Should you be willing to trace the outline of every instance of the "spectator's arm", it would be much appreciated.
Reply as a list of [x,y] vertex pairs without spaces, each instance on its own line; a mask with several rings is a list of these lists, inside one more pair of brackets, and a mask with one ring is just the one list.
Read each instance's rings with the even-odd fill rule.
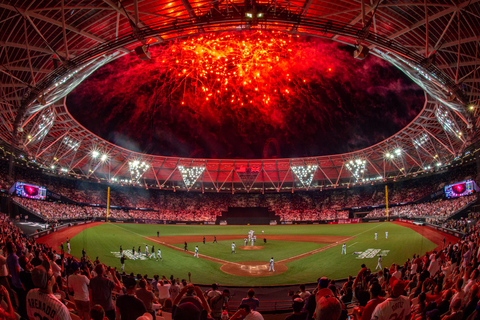
[[210,315],[211,311],[210,307],[201,290],[198,286],[194,286],[195,292],[202,302],[203,309],[206,310]]

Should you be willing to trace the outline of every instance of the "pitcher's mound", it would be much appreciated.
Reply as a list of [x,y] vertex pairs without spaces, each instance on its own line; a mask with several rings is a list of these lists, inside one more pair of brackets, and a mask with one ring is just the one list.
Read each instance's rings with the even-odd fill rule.
[[262,246],[240,246],[239,249],[244,250],[257,250],[264,249],[264,247]]
[[252,277],[272,276],[275,275],[280,274],[288,270],[287,266],[279,263],[275,263],[275,272],[268,271],[269,267],[269,262],[261,261],[243,261],[245,262],[229,263],[222,265],[220,269],[224,272],[232,275]]

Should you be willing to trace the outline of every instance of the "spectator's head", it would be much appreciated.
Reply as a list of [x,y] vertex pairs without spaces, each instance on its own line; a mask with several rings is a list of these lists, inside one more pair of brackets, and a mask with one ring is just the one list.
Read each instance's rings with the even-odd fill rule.
[[216,283],[214,283],[211,285],[212,289],[213,290],[217,290],[218,288],[218,284]]
[[251,298],[255,295],[255,291],[253,289],[249,289],[247,293],[247,295],[250,299]]
[[32,270],[31,275],[32,281],[35,286],[35,287],[39,288],[43,290],[51,291],[55,282],[55,278],[52,271],[51,270],[49,262],[46,260],[44,260],[41,265],[40,265],[36,267]]
[[294,299],[292,305],[294,314],[295,313],[300,313],[304,305],[304,300],[301,298],[299,297]]
[[397,297],[403,294],[404,292],[405,285],[403,281],[399,280],[394,280],[392,284],[392,295],[393,297]]
[[138,284],[140,288],[145,289],[146,287],[147,282],[145,281],[147,280],[143,279],[141,280],[140,280]]
[[373,282],[370,287],[370,288],[371,297],[373,298],[377,297],[381,294],[382,290],[381,285],[377,282]]
[[136,285],[136,281],[135,279],[130,277],[127,277],[123,279],[123,283],[128,292],[134,289]]
[[173,320],[200,320],[201,318],[201,310],[191,302],[183,302],[176,306],[173,311]]
[[164,300],[163,307],[164,311],[165,309],[169,309],[173,307],[173,302],[171,298],[167,298]]
[[300,290],[303,291],[305,291],[305,287],[306,289],[305,284],[301,284],[300,286]]
[[329,284],[329,282],[328,278],[324,277],[318,279],[318,287],[321,289],[327,288]]
[[333,296],[322,296],[317,302],[315,313],[315,320],[338,320],[341,314],[341,305],[338,299]]
[[100,263],[95,266],[95,273],[100,276],[104,274],[105,272],[105,268],[103,264],[101,263]]
[[105,312],[102,306],[98,304],[94,306],[90,309],[91,320],[104,320]]
[[245,304],[241,304],[238,309],[244,309],[247,314],[249,314],[251,310],[249,305]]

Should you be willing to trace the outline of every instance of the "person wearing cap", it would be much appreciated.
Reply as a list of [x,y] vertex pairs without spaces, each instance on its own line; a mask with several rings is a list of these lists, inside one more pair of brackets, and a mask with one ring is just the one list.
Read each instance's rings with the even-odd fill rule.
[[135,287],[137,283],[135,279],[131,277],[126,277],[123,279],[123,283],[126,289],[126,294],[118,297],[116,301],[116,306],[117,310],[120,315],[122,320],[135,320],[142,315],[147,312],[147,310],[144,304],[140,299],[135,296]]
[[317,301],[315,312],[315,320],[338,320],[342,313],[342,305],[338,299],[334,296],[330,295],[326,295],[320,297]]
[[409,319],[411,311],[411,303],[409,298],[402,295],[404,292],[405,285],[403,281],[397,279],[392,282],[392,290],[390,298],[383,302],[377,305],[372,315],[372,320],[377,320],[394,319],[398,320]]
[[267,271],[271,271],[275,272],[274,265],[274,259],[272,256],[269,262],[270,266],[269,265],[269,270]]
[[310,296],[306,299],[305,304],[305,309],[308,313],[307,319],[313,319],[316,312],[317,304],[320,299],[325,296],[330,296],[334,297],[334,293],[328,288],[330,284],[330,280],[326,277],[322,277],[317,280],[318,285],[317,286]]
[[115,270],[112,268],[108,269],[113,279],[113,281],[105,276],[105,267],[101,262],[95,266],[95,273],[98,275],[90,280],[90,288],[92,300],[92,304],[100,304],[104,308],[105,312],[105,316],[110,320],[115,320],[115,309],[113,304],[112,295],[112,290],[119,290],[123,287],[117,278]]
[[298,297],[294,298],[292,303],[293,313],[284,318],[286,319],[284,320],[307,320],[308,313],[307,312],[303,310],[304,303],[304,299],[300,298],[302,297],[296,296]]
[[252,289],[249,289],[247,293],[247,298],[243,298],[241,301],[240,305],[244,305],[245,304],[249,305],[250,309],[251,309],[255,311],[259,306],[259,299],[258,299],[254,297],[255,293],[256,292]]
[[230,319],[231,320],[243,319],[246,320],[264,320],[263,316],[258,312],[254,310],[251,310],[249,305],[245,304],[240,304],[239,308],[235,314],[234,313]]
[[71,264],[71,268],[74,273],[68,277],[68,289],[74,292],[74,297],[73,297],[77,312],[80,317],[85,320],[89,320],[90,314],[89,288],[88,287],[90,283],[90,273],[88,268],[86,268],[87,276],[81,274],[80,266],[78,262],[74,262]]
[[146,308],[148,313],[154,315],[153,304],[153,303],[157,303],[158,301],[155,295],[152,291],[147,288],[147,282],[145,279],[141,279],[138,284],[139,287],[135,292],[136,297],[140,299],[144,304]]
[[50,266],[48,259],[45,259],[40,266],[35,267],[32,271],[32,280],[36,288],[29,291],[26,298],[27,306],[27,314],[29,319],[67,320],[71,319],[71,317],[67,307],[53,295],[53,287],[56,283],[55,278]]

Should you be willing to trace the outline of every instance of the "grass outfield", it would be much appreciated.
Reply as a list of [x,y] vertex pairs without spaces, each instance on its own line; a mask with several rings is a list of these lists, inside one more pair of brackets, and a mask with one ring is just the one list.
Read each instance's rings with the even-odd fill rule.
[[[97,256],[101,257],[101,261],[108,265],[120,267],[118,255],[120,244],[124,250],[131,250],[134,245],[136,251],[140,245],[143,253],[146,244],[162,250],[163,261],[145,260],[127,260],[125,271],[146,274],[152,277],[154,274],[184,278],[191,272],[193,282],[206,284],[217,282],[223,285],[275,285],[314,282],[319,276],[326,276],[330,278],[343,278],[357,273],[363,263],[373,270],[377,264],[378,254],[383,254],[383,267],[396,263],[402,264],[415,253],[422,254],[435,248],[435,244],[409,228],[390,223],[371,223],[340,225],[290,225],[268,226],[203,226],[169,225],[117,224],[109,223],[86,229],[71,239],[72,255],[80,257],[83,246],[92,261]],[[250,261],[264,261],[266,265],[272,256],[278,261],[327,246],[328,244],[308,242],[269,240],[263,245],[262,229],[266,238],[270,235],[326,235],[356,237],[347,242],[347,255],[341,255],[341,243],[332,248],[286,263],[288,269],[285,273],[262,277],[244,277],[227,274],[219,270],[222,264],[204,259],[198,259],[189,254],[146,240],[145,237],[156,237],[156,232],[160,231],[160,236],[188,236],[195,235],[208,237],[205,245],[201,242],[189,242],[188,247],[191,252],[197,244],[200,254],[231,262]],[[257,244],[265,247],[260,250],[240,250],[238,246],[243,246],[243,240],[249,229],[255,230],[257,237]],[[231,240],[212,243],[213,235],[239,235],[234,240],[237,246],[237,254],[231,254]],[[368,256],[363,258],[354,252],[368,252],[369,249],[376,249]],[[183,242],[174,245],[183,249]],[[385,239],[385,231],[389,231],[389,238]],[[374,240],[375,231],[378,235],[378,240]]]

